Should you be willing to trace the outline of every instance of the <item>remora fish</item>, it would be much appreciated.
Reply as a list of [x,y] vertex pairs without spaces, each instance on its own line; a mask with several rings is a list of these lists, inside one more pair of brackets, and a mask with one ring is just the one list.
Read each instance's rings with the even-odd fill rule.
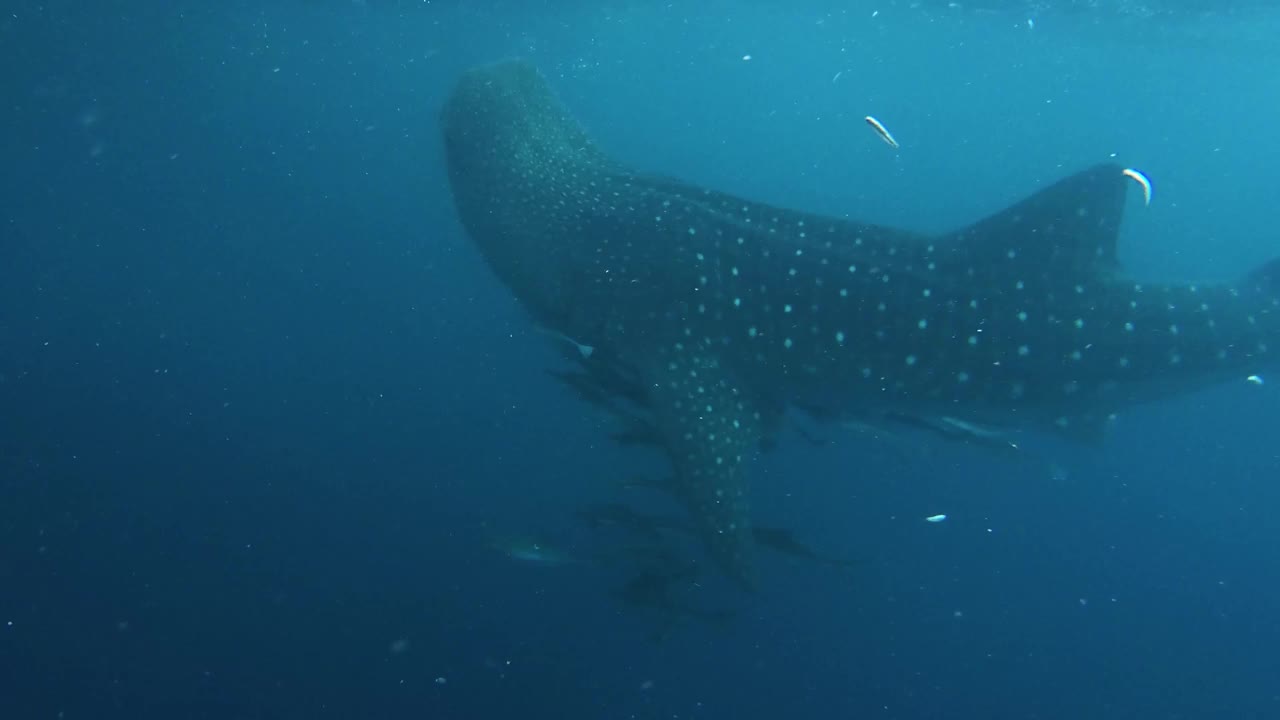
[[1083,439],[1095,437],[1110,415],[1124,406],[1247,375],[1273,364],[1280,341],[1280,262],[1273,260],[1236,286],[1135,284],[1121,277],[1115,246],[1129,183],[1119,166],[1102,165],[1077,173],[969,227],[936,236],[811,214],[769,205],[635,171],[606,156],[572,119],[531,64],[511,60],[464,73],[442,111],[449,179],[461,221],[496,273],[541,325],[594,348],[583,367],[605,368],[643,391],[645,413],[675,471],[671,489],[683,500],[710,552],[727,574],[751,586],[754,576],[746,469],[787,405],[821,409],[827,417],[948,419],[1005,428],[1042,428]]
[[504,536],[492,539],[489,543],[491,547],[512,559],[532,565],[549,566],[560,566],[574,564],[578,562],[573,556],[552,544],[538,538],[526,536]]

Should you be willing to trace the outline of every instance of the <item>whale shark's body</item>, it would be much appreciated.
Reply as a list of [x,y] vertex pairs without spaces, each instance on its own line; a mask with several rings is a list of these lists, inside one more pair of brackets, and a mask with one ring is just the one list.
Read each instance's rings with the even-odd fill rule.
[[895,418],[955,429],[980,423],[1092,437],[1119,408],[1259,371],[1280,351],[1279,264],[1270,263],[1236,286],[1136,284],[1120,276],[1115,245],[1129,183],[1118,166],[1103,165],[1078,173],[964,230],[933,236],[781,208],[634,171],[603,154],[564,110],[535,69],[519,60],[472,69],[462,77],[442,113],[449,174],[460,218],[492,267],[540,324],[579,343],[583,377],[605,396],[626,396],[643,412],[643,425],[673,463],[671,489],[687,506],[712,554],[731,576],[749,583],[753,574],[746,474],[753,455],[789,405],[823,417],[869,422]]

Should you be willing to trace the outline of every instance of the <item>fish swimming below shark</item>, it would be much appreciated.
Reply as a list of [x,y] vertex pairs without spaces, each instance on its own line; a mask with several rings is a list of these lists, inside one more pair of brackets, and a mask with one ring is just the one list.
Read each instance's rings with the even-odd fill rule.
[[511,559],[525,564],[548,567],[557,567],[576,564],[580,561],[567,551],[544,539],[532,536],[504,536],[492,538],[489,543],[490,547]]
[[936,235],[829,217],[754,201],[633,169],[604,153],[576,123],[532,64],[514,59],[465,71],[443,108],[442,123],[449,178],[460,220],[492,269],[540,326],[593,352],[566,351],[602,401],[623,397],[639,418],[645,442],[663,450],[674,471],[668,489],[685,505],[709,553],[726,575],[749,587],[756,584],[748,477],[753,458],[774,434],[789,407],[829,420],[870,424],[908,421],[954,432],[967,428],[1042,430],[1084,441],[1098,439],[1113,414],[1136,403],[1159,400],[1275,366],[1280,348],[1280,262],[1272,260],[1236,284],[1135,284],[1120,269],[1115,250],[1129,183],[1119,166],[1104,164],[1073,174],[970,226]]
[[[684,533],[691,529],[687,523],[670,518],[643,513],[621,503],[606,503],[586,506],[577,511],[578,518],[593,529],[614,528],[653,542],[661,542],[665,531]],[[800,540],[788,528],[763,526],[756,524],[751,527],[754,543],[795,559],[804,560],[833,567],[850,568],[855,565],[852,561],[821,553]],[[657,488],[661,483],[653,483]]]

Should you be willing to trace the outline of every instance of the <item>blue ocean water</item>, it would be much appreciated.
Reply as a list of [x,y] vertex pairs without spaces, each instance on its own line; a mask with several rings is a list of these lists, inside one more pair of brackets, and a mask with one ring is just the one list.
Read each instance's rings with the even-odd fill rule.
[[[560,356],[487,269],[455,216],[444,167],[437,111],[463,69],[508,56],[532,59],[602,147],[631,165],[773,203],[931,232],[962,226],[1072,172],[1109,159],[1144,170],[1155,186],[1150,208],[1132,194],[1120,245],[1127,272],[1141,279],[1230,280],[1280,253],[1274,221],[1280,99],[1280,14],[1261,3],[767,2],[87,2],[18,0],[0,14],[0,581],[0,716],[7,718],[819,718],[1266,718],[1280,716],[1276,684],[1280,445],[1275,382],[1240,382],[1128,412],[1100,448],[1031,435],[1017,460],[920,436],[847,435],[819,448],[790,436],[755,468],[756,516],[853,565],[845,570],[775,555],[762,558],[760,591],[748,596],[710,578],[685,593],[699,607],[731,609],[728,619],[680,618],[618,600],[631,568],[608,555],[627,541],[587,530],[573,515],[584,504],[644,494],[622,483],[662,468],[610,441],[601,418],[548,377]],[[497,538],[536,535],[571,561],[540,564],[499,552]],[[862,121],[878,116],[902,144],[894,153]],[[642,495],[645,509],[676,514],[660,497]]]

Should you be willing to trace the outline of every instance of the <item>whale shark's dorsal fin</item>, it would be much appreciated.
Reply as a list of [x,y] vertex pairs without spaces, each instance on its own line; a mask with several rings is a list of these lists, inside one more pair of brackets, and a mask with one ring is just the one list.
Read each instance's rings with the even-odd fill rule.
[[1070,176],[1001,211],[944,238],[940,243],[961,272],[977,277],[1006,275],[1012,268],[1043,287],[1111,277],[1120,270],[1117,255],[1117,238],[1123,214],[1127,182],[1119,165],[1102,164]]

